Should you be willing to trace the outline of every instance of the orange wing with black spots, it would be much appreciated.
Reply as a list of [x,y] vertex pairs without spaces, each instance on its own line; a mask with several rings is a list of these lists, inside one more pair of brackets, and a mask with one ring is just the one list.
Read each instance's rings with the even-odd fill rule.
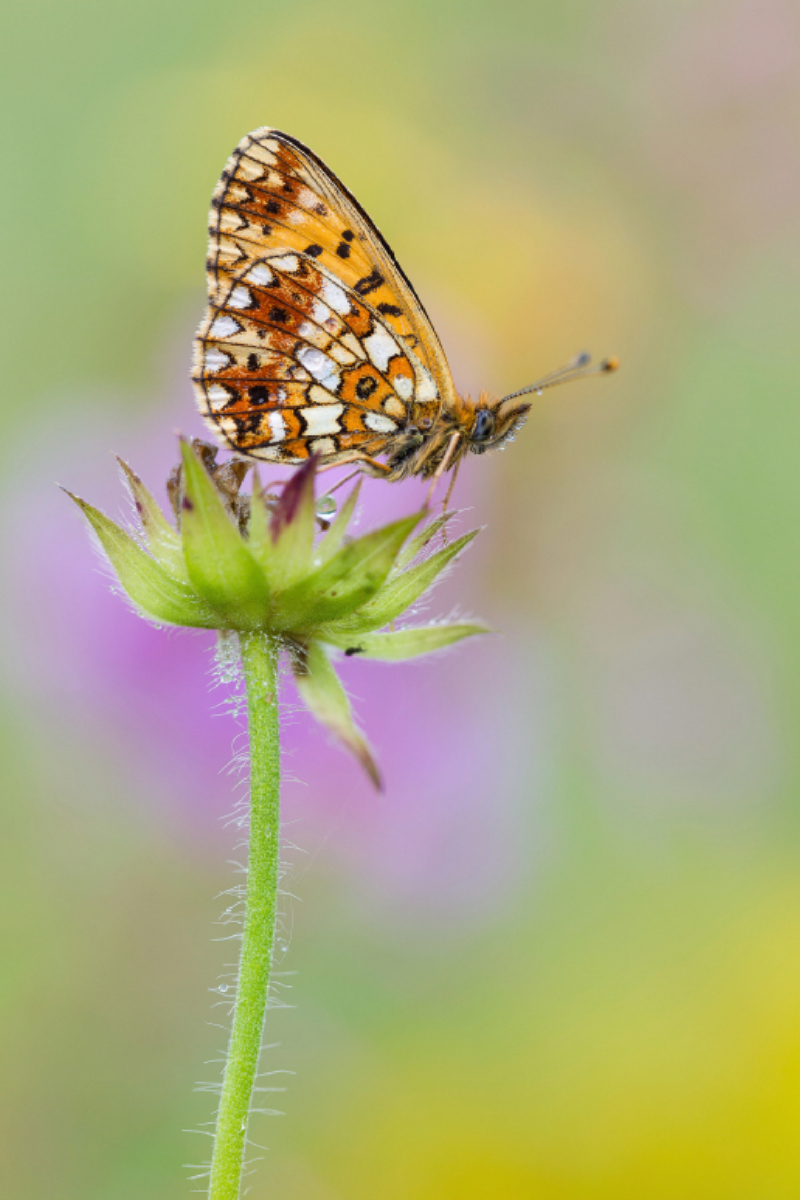
[[248,264],[275,250],[294,250],[307,256],[336,277],[342,286],[370,305],[392,332],[427,368],[435,382],[441,405],[455,404],[455,391],[444,351],[418,296],[382,235],[355,199],[324,163],[297,139],[265,126],[244,137],[226,165],[212,199],[208,269],[209,295],[212,302],[221,300],[235,275],[240,275]]
[[193,378],[203,416],[233,449],[253,457],[284,463],[298,463],[314,452],[330,463],[356,451],[370,456],[384,453],[412,419],[433,424],[441,401],[432,375],[383,316],[311,255],[283,249],[262,256],[229,279],[224,290],[210,306],[196,337]]
[[[394,481],[416,476],[434,478],[457,467],[467,453],[481,454],[509,443],[530,412],[529,393],[593,372],[582,356],[564,369],[507,396],[494,399],[482,392],[476,401],[456,393],[446,358],[421,302],[383,237],[352,195],[312,152],[292,137],[266,127],[246,135],[228,161],[212,198],[208,263],[209,306],[196,338],[193,376],[200,408],[211,426],[235,452],[275,462],[298,463],[314,452],[328,465],[356,462],[359,470]],[[607,360],[594,370],[612,370],[616,360]]]

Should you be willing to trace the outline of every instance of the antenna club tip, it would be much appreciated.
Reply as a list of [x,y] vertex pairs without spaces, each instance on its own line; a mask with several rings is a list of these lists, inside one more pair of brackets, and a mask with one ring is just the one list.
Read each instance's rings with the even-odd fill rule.
[[620,365],[620,359],[616,356],[609,356],[601,363],[601,369],[606,372],[612,372],[617,370]]

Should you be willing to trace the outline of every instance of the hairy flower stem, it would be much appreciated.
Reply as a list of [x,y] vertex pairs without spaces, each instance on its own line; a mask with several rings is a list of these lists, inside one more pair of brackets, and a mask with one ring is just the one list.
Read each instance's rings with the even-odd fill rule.
[[245,915],[236,1001],[220,1100],[211,1169],[209,1200],[238,1200],[251,1100],[258,1066],[273,953],[279,866],[280,782],[279,743],[279,719],[277,697],[277,645],[269,635],[261,633],[240,634],[241,648],[247,695],[250,760],[250,836]]

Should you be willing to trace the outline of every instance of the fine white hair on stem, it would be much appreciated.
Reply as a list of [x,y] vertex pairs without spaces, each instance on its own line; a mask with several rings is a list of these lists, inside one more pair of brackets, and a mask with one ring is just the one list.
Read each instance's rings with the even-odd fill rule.
[[[232,740],[230,757],[222,770],[232,781],[232,805],[221,821],[222,828],[234,833],[234,857],[228,858],[228,865],[236,877],[235,883],[216,894],[223,907],[216,922],[215,943],[242,942],[246,908],[250,821],[250,736],[245,724],[247,699],[238,658],[238,641],[223,638],[218,641],[210,681],[212,688],[225,692],[215,706],[215,715],[231,717],[238,726]],[[287,885],[297,872],[294,857],[307,854],[295,841],[285,836],[285,826],[282,821],[277,871],[277,904],[273,948],[273,966],[282,966],[291,945],[294,926],[294,902],[300,899]],[[231,1021],[236,1010],[240,965],[228,963],[220,973],[214,986],[210,987],[212,1013],[225,1013],[225,1022],[209,1021],[209,1025],[230,1035]],[[280,1047],[279,1042],[260,1045],[259,1062],[253,1094],[263,1098],[286,1091],[286,1087],[278,1083],[277,1077],[295,1075],[289,1068],[262,1065],[262,1055]],[[290,998],[296,972],[283,969],[271,972],[266,999],[266,1012],[294,1008]],[[228,1056],[221,1048],[219,1057],[209,1060],[207,1065],[220,1066],[220,1078],[201,1079],[194,1088],[197,1093],[214,1097],[218,1105],[222,1101],[224,1068]],[[282,725],[294,722],[301,709],[299,705],[281,700],[280,707]],[[265,1149],[251,1138],[249,1126],[244,1140],[248,1153],[243,1173],[250,1176],[255,1160],[248,1151]],[[283,1115],[280,1110],[266,1106],[262,1105],[250,1107],[248,1118]],[[211,1167],[199,1167],[195,1180],[207,1179]],[[196,1129],[208,1135],[209,1130]]]

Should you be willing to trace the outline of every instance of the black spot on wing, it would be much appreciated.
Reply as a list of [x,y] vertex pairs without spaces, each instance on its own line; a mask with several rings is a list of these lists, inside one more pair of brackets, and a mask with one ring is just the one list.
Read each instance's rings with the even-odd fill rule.
[[382,302],[377,307],[382,314],[395,317],[399,317],[403,315],[403,312],[401,308],[395,305],[386,302]]
[[263,413],[259,412],[254,412],[246,414],[232,414],[237,427],[239,440],[247,434],[259,434],[261,431],[261,425],[263,417]]
[[312,257],[318,257],[323,252],[323,248],[319,244],[313,243],[306,247],[305,254]]
[[347,259],[350,255],[350,246],[346,242],[342,241],[338,246],[335,253],[342,259]]
[[354,290],[362,296],[366,295],[380,287],[385,282],[384,277],[376,268],[370,274],[357,281],[355,285]]
[[371,376],[363,376],[358,381],[355,388],[356,395],[362,400],[366,400],[374,393],[378,386],[377,380]]

